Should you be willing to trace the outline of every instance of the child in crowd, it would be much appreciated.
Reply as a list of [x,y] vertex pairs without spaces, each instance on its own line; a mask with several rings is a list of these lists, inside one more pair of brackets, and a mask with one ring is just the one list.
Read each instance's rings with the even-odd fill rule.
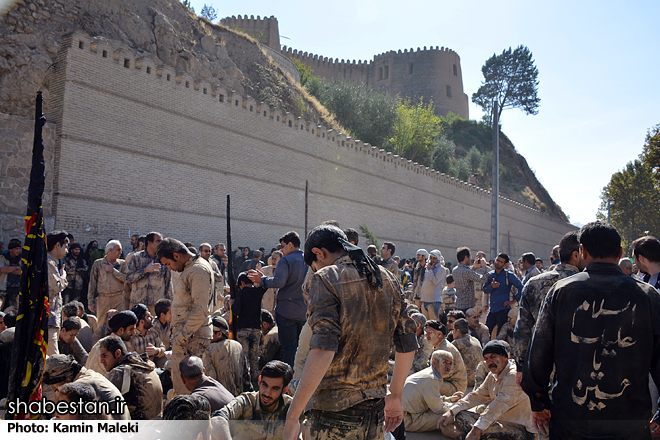
[[261,337],[261,307],[262,299],[267,289],[262,286],[255,287],[253,283],[248,277],[247,272],[243,272],[238,275],[237,285],[238,289],[234,302],[230,301],[233,314],[234,326],[236,333],[236,340],[242,344],[244,355],[247,355],[249,361],[251,381],[256,390],[258,387],[258,381],[259,371],[258,366],[259,348],[259,344]]
[[448,275],[446,278],[447,283],[442,292],[442,299],[444,307],[444,312],[447,313],[455,309],[456,294],[455,283],[454,279],[452,275]]

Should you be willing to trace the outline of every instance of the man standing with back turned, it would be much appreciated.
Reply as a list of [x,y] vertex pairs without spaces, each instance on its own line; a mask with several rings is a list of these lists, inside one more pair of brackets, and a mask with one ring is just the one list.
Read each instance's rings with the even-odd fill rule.
[[[309,322],[312,332],[310,350],[300,382],[288,412],[284,438],[288,440],[297,439],[299,434],[299,418],[305,410],[309,425],[308,439],[343,440],[353,438],[384,439],[383,427],[388,432],[399,426],[403,418],[401,399],[404,382],[411,367],[417,344],[415,322],[406,315],[402,291],[398,279],[387,270],[377,265],[359,248],[349,243],[341,229],[330,225],[321,225],[311,231],[305,245],[305,263],[315,271],[310,283],[309,294]],[[392,340],[396,347],[395,367],[388,396],[387,387],[388,361]],[[344,423],[348,419],[356,422]]]
[[[559,281],[549,290],[541,308],[522,376],[522,388],[530,396],[535,424],[543,431],[549,426],[551,439],[611,438],[630,439],[650,439],[649,422],[650,410],[652,406],[648,378],[650,373],[656,383],[660,382],[660,294],[651,286],[624,274],[617,264],[622,254],[620,234],[608,223],[596,221],[583,226],[578,236],[581,258],[586,266],[584,271]],[[554,366],[556,370],[552,385],[549,380]],[[548,390],[552,388],[552,402],[548,397]]]

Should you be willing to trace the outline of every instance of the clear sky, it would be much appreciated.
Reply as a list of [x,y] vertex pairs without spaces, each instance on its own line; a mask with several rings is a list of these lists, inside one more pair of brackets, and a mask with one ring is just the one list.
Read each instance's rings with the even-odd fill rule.
[[[235,15],[274,16],[278,19],[282,45],[332,58],[371,60],[374,55],[391,50],[429,46],[446,46],[457,52],[461,58],[464,90],[470,99],[483,80],[481,68],[487,58],[508,48],[524,44],[531,49],[539,71],[539,94],[541,101],[538,116],[529,116],[520,110],[506,110],[502,116],[502,128],[554,199],[570,217],[572,223],[585,223],[594,220],[600,202],[599,195],[613,173],[621,169],[641,152],[647,129],[660,122],[660,88],[658,84],[660,36],[660,1],[653,0],[632,2],[543,0],[534,2],[505,0],[499,2],[428,0],[393,1],[389,0],[335,0],[326,2],[245,0],[231,3],[214,0],[191,0],[196,12],[206,3],[217,9],[219,18]],[[470,119],[480,119],[483,112],[470,101]]]

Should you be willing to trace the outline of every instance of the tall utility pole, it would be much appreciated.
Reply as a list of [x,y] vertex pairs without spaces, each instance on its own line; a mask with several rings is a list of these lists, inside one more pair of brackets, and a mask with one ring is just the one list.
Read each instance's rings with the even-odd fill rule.
[[491,259],[495,259],[498,251],[499,223],[499,119],[498,102],[495,98],[493,102],[493,136],[492,140],[493,144],[493,156],[492,185],[491,220],[490,248],[490,255]]

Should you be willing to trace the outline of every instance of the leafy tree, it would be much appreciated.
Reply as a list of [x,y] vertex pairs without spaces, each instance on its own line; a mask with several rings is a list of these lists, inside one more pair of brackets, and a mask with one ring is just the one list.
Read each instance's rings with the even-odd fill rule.
[[201,10],[201,16],[208,19],[208,20],[212,22],[217,19],[217,12],[213,6],[204,4],[204,5]]
[[456,147],[455,143],[444,134],[441,134],[438,139],[432,154],[432,164],[434,169],[446,174],[449,173],[450,168],[454,159],[455,151]]
[[470,175],[470,166],[466,158],[461,158],[463,159],[458,160],[456,164],[456,173],[455,177],[463,181],[469,181]]
[[477,173],[481,164],[482,155],[480,151],[475,147],[477,146],[472,146],[469,151],[466,157],[467,163],[472,174],[473,173]]
[[487,60],[482,68],[484,80],[477,92],[472,95],[472,101],[479,106],[490,116],[488,120],[492,125],[492,103],[495,98],[498,103],[498,121],[503,110],[510,108],[520,108],[528,114],[537,115],[540,99],[537,95],[538,87],[538,70],[534,63],[531,52],[525,45],[520,45],[514,51],[510,48],[499,55],[495,54]]
[[442,121],[439,117],[435,115],[432,102],[425,104],[421,98],[417,105],[412,105],[409,99],[400,103],[397,109],[397,118],[394,128],[394,134],[390,140],[396,153],[411,160],[424,164],[430,163],[431,154],[434,148],[437,144],[437,138],[442,132]]
[[660,190],[654,185],[652,172],[650,168],[639,159],[628,163],[624,169],[613,174],[609,183],[604,188],[601,194],[602,200],[597,217],[602,220],[608,220],[608,203],[610,222],[621,232],[624,250],[629,251],[632,241],[642,235],[647,231],[656,236],[660,233],[660,194]]
[[313,69],[300,61],[294,58],[293,61],[300,73],[300,80],[301,86],[305,86],[308,82],[311,77],[312,77]]
[[641,157],[642,162],[650,168],[653,173],[656,184],[660,188],[660,124],[658,124],[648,130]]
[[480,167],[482,171],[483,175],[491,175],[492,173],[493,157],[493,152],[491,151],[487,151],[483,153],[482,152]]
[[372,230],[365,224],[359,226],[361,233],[365,236],[368,245],[372,245],[376,246],[376,248],[380,249],[380,245],[378,240]]
[[348,129],[355,138],[373,145],[384,147],[388,139],[392,134],[397,116],[397,106],[398,100],[376,92],[364,83],[350,83],[342,81],[327,83],[312,76],[307,82],[306,87],[309,93],[316,97],[333,115],[339,123]]

